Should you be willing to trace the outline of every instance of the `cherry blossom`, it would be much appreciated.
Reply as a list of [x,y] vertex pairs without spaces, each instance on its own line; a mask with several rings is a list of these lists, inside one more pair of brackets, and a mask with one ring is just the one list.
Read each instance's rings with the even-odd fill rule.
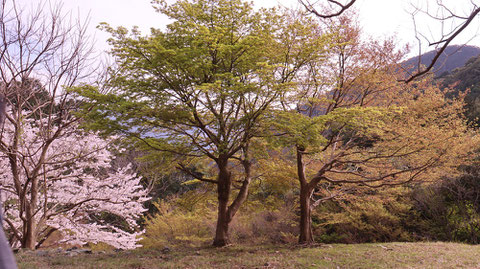
[[[14,246],[26,247],[26,240],[36,240],[35,247],[39,246],[54,231],[62,232],[62,241],[71,244],[79,244],[104,242],[116,248],[127,249],[137,248],[141,233],[136,222],[146,210],[142,204],[148,200],[147,191],[140,185],[140,179],[129,166],[116,169],[112,168],[114,146],[111,140],[101,138],[97,135],[80,131],[76,124],[58,126],[44,123],[48,119],[41,119],[16,117],[15,121],[6,121],[1,135],[0,158],[0,176],[1,198],[4,205],[5,225],[6,230],[11,236],[10,243]],[[120,219],[121,223],[104,220],[105,215]],[[27,112],[22,113],[32,115]]]

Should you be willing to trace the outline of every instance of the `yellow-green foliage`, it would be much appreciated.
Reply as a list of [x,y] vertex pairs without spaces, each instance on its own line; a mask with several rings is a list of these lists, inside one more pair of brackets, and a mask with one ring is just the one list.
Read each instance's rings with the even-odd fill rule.
[[140,244],[147,248],[161,248],[167,246],[197,246],[205,243],[211,240],[214,228],[215,211],[207,206],[211,197],[193,192],[188,193],[179,198],[172,199],[169,201],[159,201],[155,203],[158,213],[146,220],[146,231],[143,239]]
[[328,205],[318,208],[316,212],[318,229],[316,231],[320,240],[328,242],[361,243],[368,242],[409,241],[413,239],[411,234],[408,231],[409,226],[408,221],[411,216],[413,203],[402,196],[407,190],[397,188],[377,191],[373,191],[369,194],[365,194],[348,201],[332,202]]
[[296,168],[291,161],[281,158],[280,153],[272,152],[269,159],[264,159],[259,161],[259,168],[263,172],[258,181],[252,183],[251,194],[260,193],[267,193],[273,197],[278,197],[285,196],[289,192],[298,189],[298,182],[296,172]]
[[[178,197],[174,197],[156,202],[155,205],[158,210],[156,214],[146,220],[146,230],[141,243],[145,248],[162,248],[166,246],[199,246],[211,243],[215,229],[217,211],[214,192],[210,191],[205,192],[191,191]],[[286,205],[285,201],[271,196],[263,200],[249,199],[242,207],[233,220],[230,226],[230,240],[235,243],[292,243],[297,241],[297,223],[294,207]]]

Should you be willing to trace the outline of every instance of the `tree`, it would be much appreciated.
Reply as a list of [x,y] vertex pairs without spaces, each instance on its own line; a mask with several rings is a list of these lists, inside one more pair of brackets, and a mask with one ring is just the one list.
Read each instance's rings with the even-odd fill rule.
[[311,118],[298,113],[277,118],[277,125],[289,127],[281,129],[287,136],[286,140],[291,139],[290,144],[296,145],[295,150],[298,179],[300,183],[300,243],[312,243],[311,211],[316,206],[329,199],[339,199],[362,186],[377,188],[432,180],[443,174],[456,174],[455,167],[464,162],[470,152],[476,147],[477,143],[467,129],[467,125],[460,115],[463,110],[463,102],[449,101],[437,89],[425,89],[425,94],[420,94],[414,97],[402,107],[361,107],[339,108],[327,114]]
[[[300,185],[300,243],[308,243],[313,242],[311,226],[311,208],[310,201],[314,190],[319,182],[308,183],[305,173],[306,162],[303,157],[319,151],[325,151],[336,142],[333,130],[338,129],[343,124],[348,125],[348,118],[363,115],[364,111],[357,110],[348,116],[348,108],[355,106],[365,106],[385,99],[391,89],[391,82],[386,71],[391,64],[399,58],[401,54],[395,53],[393,42],[389,40],[383,44],[376,42],[366,43],[361,40],[360,32],[352,19],[355,15],[351,13],[344,16],[330,18],[323,26],[332,36],[329,53],[326,61],[319,61],[315,65],[311,65],[302,81],[298,82],[297,94],[288,101],[296,104],[297,110],[284,110],[279,117],[284,120],[274,119],[283,133],[288,135],[279,139],[286,139],[281,145],[295,145],[297,174]],[[338,108],[342,111],[332,116]],[[351,128],[344,126],[350,132]],[[342,118],[344,113],[347,118]],[[285,107],[290,108],[292,104]],[[338,125],[337,127],[328,125]],[[307,144],[309,148],[307,153]]]
[[[80,22],[72,24],[65,20],[67,18],[58,5],[46,8],[47,3],[42,3],[30,14],[24,14],[15,1],[2,0],[0,4],[0,95],[3,101],[1,107],[5,120],[0,137],[0,147],[2,178],[2,197],[5,209],[7,226],[12,244],[27,248],[34,249],[51,233],[56,229],[64,231],[65,239],[76,238],[79,242],[88,238],[96,241],[104,235],[98,237],[99,231],[117,233],[119,242],[115,243],[108,237],[109,242],[120,247],[133,247],[136,241],[129,235],[108,224],[99,224],[88,223],[99,211],[93,210],[96,205],[100,211],[111,212],[117,214],[125,213],[129,225],[133,224],[132,219],[142,211],[141,204],[125,212],[120,210],[120,204],[140,203],[144,194],[136,188],[125,192],[125,197],[112,190],[105,194],[118,196],[108,196],[99,198],[99,191],[108,191],[107,186],[101,185],[98,176],[106,180],[110,180],[109,184],[135,184],[139,181],[126,171],[119,171],[119,179],[109,177],[113,172],[101,171],[109,167],[108,161],[112,157],[105,147],[109,144],[92,135],[82,134],[77,128],[80,119],[72,112],[77,109],[80,103],[68,89],[89,81],[94,67],[90,58],[92,51],[86,32],[86,25]],[[85,193],[76,191],[86,191],[89,186],[99,186],[99,190]],[[130,242],[120,242],[126,236]],[[102,162],[90,164],[95,159]],[[125,199],[135,199],[128,203]],[[74,225],[71,221],[81,221]]]
[[[418,84],[410,88],[397,82],[398,69],[396,63],[401,58],[402,52],[396,52],[394,42],[390,40],[383,42],[361,42],[359,29],[352,26],[352,21],[346,17],[339,17],[330,26],[336,38],[331,50],[333,54],[327,68],[323,67],[324,63],[312,67],[293,100],[297,106],[296,110],[287,109],[279,113],[273,120],[274,131],[285,135],[277,138],[281,145],[294,147],[300,191],[300,243],[312,243],[311,210],[324,200],[340,198],[357,185],[376,188],[388,185],[398,185],[420,179],[425,172],[444,165],[448,160],[468,151],[468,147],[463,148],[463,143],[470,141],[467,134],[464,141],[456,139],[468,133],[465,123],[459,115],[463,109],[461,101],[450,103],[443,95],[426,83]],[[444,141],[452,141],[447,146]]]
[[[79,244],[103,242],[118,248],[136,248],[139,233],[134,232],[137,226],[136,221],[145,211],[143,204],[147,200],[147,193],[141,185],[139,180],[129,166],[112,169],[113,154],[108,150],[112,143],[93,134],[82,133],[75,125],[63,129],[61,135],[51,142],[45,153],[43,149],[45,143],[44,134],[48,131],[43,128],[47,119],[23,118],[20,124],[6,123],[4,127],[1,142],[3,149],[0,161],[2,200],[4,205],[5,219],[10,236],[9,240],[12,246],[34,249],[39,247],[55,231],[61,232],[63,242]],[[106,217],[117,219],[112,223],[107,221]]]
[[[250,146],[257,137],[262,135],[263,120],[273,106],[279,105],[293,78],[324,49],[325,37],[316,34],[312,42],[302,50],[298,46],[294,49],[283,43],[285,38],[299,29],[300,22],[275,10],[264,10],[254,11],[251,5],[237,0],[199,0],[195,1],[179,1],[169,7],[162,1],[156,1],[156,9],[173,20],[166,31],[152,30],[151,35],[144,38],[135,28],[130,36],[124,28],[114,29],[104,26],[114,37],[110,40],[113,47],[112,54],[118,63],[111,80],[111,92],[104,94],[94,90],[86,90],[81,93],[90,100],[94,108],[89,114],[98,127],[141,140],[155,150],[174,155],[179,169],[200,181],[217,184],[218,204],[218,217],[214,245],[223,246],[229,243],[228,232],[229,224],[246,198],[251,180],[252,159]],[[194,170],[195,163],[202,159],[217,170],[210,178],[207,172]]]

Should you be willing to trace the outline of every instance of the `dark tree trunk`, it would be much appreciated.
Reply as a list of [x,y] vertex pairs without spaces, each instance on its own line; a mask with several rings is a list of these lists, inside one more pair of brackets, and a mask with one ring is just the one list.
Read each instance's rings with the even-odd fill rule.
[[218,216],[217,220],[216,231],[214,240],[213,245],[218,247],[223,246],[229,244],[229,234],[228,232],[229,224],[231,220],[228,211],[228,205],[231,187],[231,174],[228,170],[228,160],[219,160],[218,163],[219,172],[218,177],[217,191],[218,199]]
[[231,221],[240,208],[241,206],[248,196],[249,185],[251,181],[251,161],[247,158],[241,162],[245,171],[245,176],[240,187],[237,195],[231,204],[229,206],[229,201],[232,184],[232,177],[231,173],[228,169],[228,158],[220,159],[217,162],[219,170],[217,186],[218,202],[218,214],[215,237],[213,244],[214,246],[219,247],[227,245],[230,243],[229,238],[229,225]]
[[310,244],[314,243],[312,227],[311,212],[311,197],[312,191],[308,185],[301,186],[300,193],[300,225],[299,244]]
[[317,182],[308,182],[306,178],[305,169],[305,165],[303,159],[304,149],[300,147],[297,147],[297,172],[298,178],[300,185],[300,207],[299,244],[310,244],[314,242],[313,236],[311,216],[311,199],[312,193],[314,189],[311,185]]
[[216,229],[215,237],[213,242],[213,246],[219,247],[224,246],[229,244],[229,235],[228,231],[229,227],[229,222],[227,214],[227,207],[225,202],[219,200],[218,215]]

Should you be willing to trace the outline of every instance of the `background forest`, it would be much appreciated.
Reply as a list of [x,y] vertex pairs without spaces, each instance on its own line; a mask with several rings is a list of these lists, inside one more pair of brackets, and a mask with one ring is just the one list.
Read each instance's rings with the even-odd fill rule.
[[463,48],[475,54],[470,59],[447,58],[456,69],[442,69],[408,82],[415,59],[406,60],[408,48],[400,47],[394,37],[375,39],[363,35],[353,9],[324,19],[309,12],[284,8],[254,9],[253,4],[239,0],[181,0],[171,3],[155,0],[152,7],[172,20],[164,30],[152,28],[149,34],[103,24],[99,27],[111,35],[109,42],[113,63],[105,68],[97,66],[83,24],[66,21],[60,8],[25,16],[6,0],[2,2],[0,73],[1,110],[6,112],[0,139],[0,182],[5,231],[12,247],[33,249],[63,246],[86,246],[99,249],[165,248],[213,245],[219,247],[233,243],[272,244],[354,243],[404,241],[453,241],[477,244],[480,239],[480,193],[478,117],[479,113],[478,48]]

